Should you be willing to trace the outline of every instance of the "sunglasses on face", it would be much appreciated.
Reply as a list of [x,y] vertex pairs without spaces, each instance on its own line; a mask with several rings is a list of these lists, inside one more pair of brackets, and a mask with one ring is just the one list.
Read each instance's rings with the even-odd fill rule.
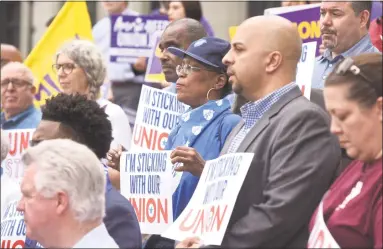
[[20,88],[27,85],[32,85],[32,83],[25,80],[14,78],[8,78],[1,81],[1,88],[8,88],[9,84],[12,83],[12,86],[16,88]]

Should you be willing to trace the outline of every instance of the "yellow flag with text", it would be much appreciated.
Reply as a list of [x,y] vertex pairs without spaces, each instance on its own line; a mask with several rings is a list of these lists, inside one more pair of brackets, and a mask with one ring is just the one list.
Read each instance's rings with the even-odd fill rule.
[[56,52],[66,41],[74,39],[82,39],[93,40],[92,33],[92,27],[86,3],[85,1],[77,2],[66,2],[57,15],[42,37],[23,63],[31,69],[36,79],[35,86],[36,86],[35,105],[37,108],[45,104],[45,99],[55,95],[61,91],[57,80],[57,76],[52,69],[52,64],[54,64],[55,56]]

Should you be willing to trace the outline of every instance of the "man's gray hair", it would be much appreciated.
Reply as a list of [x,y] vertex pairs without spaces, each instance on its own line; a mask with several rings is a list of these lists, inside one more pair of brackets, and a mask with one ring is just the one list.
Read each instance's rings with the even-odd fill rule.
[[78,39],[67,42],[63,45],[59,50],[56,55],[56,62],[59,55],[64,54],[70,58],[76,64],[83,69],[86,75],[89,86],[89,99],[96,100],[100,92],[100,88],[104,82],[106,75],[106,66],[101,53],[95,44],[90,41],[86,40],[76,40]]
[[65,192],[69,197],[69,204],[78,222],[93,221],[104,218],[105,212],[105,192],[106,176],[102,164],[94,153],[84,145],[80,144],[68,139],[55,139],[53,140],[47,140],[42,142],[36,146],[28,148],[22,157],[23,164],[27,167],[32,164],[36,169],[36,173],[34,181],[35,185],[37,191],[46,198],[52,197],[59,192]]
[[1,164],[5,158],[6,158],[8,154],[10,149],[9,142],[7,134],[1,130]]
[[19,62],[9,62],[1,68],[1,74],[4,74],[7,70],[11,70],[11,69],[15,70],[19,70],[24,76],[24,80],[33,85],[34,83],[34,76],[32,70],[24,64]]

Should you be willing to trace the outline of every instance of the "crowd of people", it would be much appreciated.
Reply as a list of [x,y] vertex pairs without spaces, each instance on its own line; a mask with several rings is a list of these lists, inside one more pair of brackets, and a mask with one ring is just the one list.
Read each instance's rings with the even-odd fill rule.
[[[189,106],[169,135],[165,149],[172,151],[170,157],[176,171],[183,173],[172,199],[173,219],[177,219],[188,204],[193,195],[206,162],[225,154],[245,152],[253,153],[254,157],[236,200],[221,246],[232,248],[301,248],[305,247],[326,248],[382,248],[382,124],[383,120],[381,15],[371,20],[373,2],[320,2],[320,23],[323,52],[315,61],[312,84],[311,99],[305,98],[295,82],[297,67],[302,53],[302,41],[296,27],[287,19],[277,16],[255,16],[242,21],[230,42],[216,37],[204,16],[199,2],[162,1],[155,14],[169,15],[170,23],[162,33],[159,44],[161,66],[167,82],[157,87],[176,94],[179,101]],[[40,110],[33,105],[35,90],[33,72],[24,64],[17,48],[6,44],[1,46],[1,157],[2,165],[10,150],[8,138],[3,131],[18,129],[35,129],[30,143],[21,160],[26,168],[20,185],[1,172],[1,222],[15,202],[25,224],[24,248],[198,248],[211,247],[196,237],[175,241],[156,235],[142,235],[135,211],[128,199],[120,193],[120,159],[122,151],[130,151],[134,124],[147,61],[143,56],[132,64],[108,63],[111,21],[108,15],[93,27],[94,43],[83,40],[68,41],[58,49],[52,65],[62,92],[46,101]],[[107,2],[102,3],[109,15],[139,15],[128,8],[128,2]],[[109,98],[101,97],[101,89],[106,82],[111,82]],[[323,240],[318,239],[318,231],[326,231]],[[201,127],[198,132],[193,131],[195,126]]]

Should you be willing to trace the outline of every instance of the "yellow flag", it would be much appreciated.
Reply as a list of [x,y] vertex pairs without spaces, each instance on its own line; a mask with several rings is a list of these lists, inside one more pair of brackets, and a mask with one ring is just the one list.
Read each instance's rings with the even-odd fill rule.
[[232,40],[236,32],[237,26],[232,26],[230,27],[229,28],[229,34],[230,40]]
[[42,37],[23,63],[31,69],[37,81],[35,84],[37,90],[35,97],[35,106],[38,107],[45,104],[45,99],[55,95],[61,91],[58,82],[57,77],[52,68],[52,64],[54,64],[56,51],[67,41],[74,39],[82,39],[93,40],[92,33],[92,28],[87,6],[85,1],[79,2],[66,2],[57,15]]

